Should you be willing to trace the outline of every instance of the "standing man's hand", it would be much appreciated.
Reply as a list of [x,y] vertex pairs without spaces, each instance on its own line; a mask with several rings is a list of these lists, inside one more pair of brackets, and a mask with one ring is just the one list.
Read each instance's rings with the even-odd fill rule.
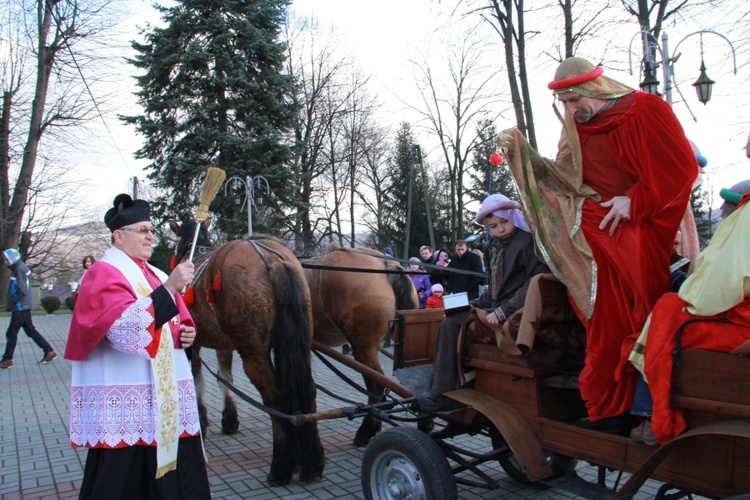
[[184,350],[189,347],[193,344],[196,335],[196,331],[194,327],[184,325],[180,327],[180,342]]
[[497,146],[503,150],[508,158],[513,158],[515,151],[516,142],[513,134],[512,136],[513,129],[508,129],[501,132],[496,139]]
[[619,223],[622,221],[626,222],[630,220],[630,211],[631,199],[627,196],[617,196],[608,201],[600,203],[600,206],[607,208],[611,208],[610,212],[603,218],[599,226],[599,229],[604,230],[609,223],[612,222],[609,232],[610,237],[613,235]]
[[192,262],[187,261],[177,265],[168,278],[164,283],[164,286],[174,295],[178,294],[186,286],[192,282],[194,274],[194,266]]

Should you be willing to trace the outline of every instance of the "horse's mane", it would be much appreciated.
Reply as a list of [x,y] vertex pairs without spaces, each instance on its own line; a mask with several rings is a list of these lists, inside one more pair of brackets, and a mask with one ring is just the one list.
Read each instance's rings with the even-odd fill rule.
[[[180,237],[176,249],[176,254],[178,261],[181,261],[184,256],[188,254],[194,236],[196,225],[196,221],[191,218],[182,220],[180,227]],[[207,229],[204,224],[201,224],[196,245],[201,246],[211,247],[212,243]]]

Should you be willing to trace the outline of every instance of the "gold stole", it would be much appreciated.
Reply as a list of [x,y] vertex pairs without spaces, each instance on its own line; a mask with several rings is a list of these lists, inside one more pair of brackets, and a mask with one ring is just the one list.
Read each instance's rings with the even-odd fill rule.
[[[159,345],[155,358],[151,360],[157,410],[157,462],[156,479],[177,468],[177,452],[179,440],[179,394],[177,385],[174,354],[174,347],[171,330],[168,323],[161,328]],[[102,259],[116,267],[127,280],[139,299],[150,295],[153,290],[139,266],[129,257],[119,249],[113,247],[106,251]],[[165,274],[149,265],[152,271],[162,282],[167,278]]]

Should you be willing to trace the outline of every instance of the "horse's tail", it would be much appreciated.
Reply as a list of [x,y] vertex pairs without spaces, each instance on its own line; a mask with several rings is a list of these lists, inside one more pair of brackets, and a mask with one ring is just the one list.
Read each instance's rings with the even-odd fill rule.
[[[419,305],[417,293],[411,280],[407,274],[402,273],[398,274],[388,274],[388,278],[394,293],[396,300],[396,310],[417,309]],[[389,266],[387,262],[386,268],[395,267],[397,270],[404,271],[402,267],[397,265]]]
[[[316,389],[312,374],[311,351],[311,316],[309,308],[309,295],[307,282],[300,267],[288,262],[277,262],[270,266],[270,276],[274,291],[276,312],[271,343],[274,354],[275,379],[276,383],[275,392],[277,407],[281,412],[292,415],[297,413],[304,414],[315,412]],[[300,470],[300,478],[307,482],[323,476],[324,453],[318,432],[317,423],[311,422],[297,427],[286,421],[282,421],[281,439],[286,442],[278,443],[280,453],[274,452],[271,470],[289,479],[295,471]]]

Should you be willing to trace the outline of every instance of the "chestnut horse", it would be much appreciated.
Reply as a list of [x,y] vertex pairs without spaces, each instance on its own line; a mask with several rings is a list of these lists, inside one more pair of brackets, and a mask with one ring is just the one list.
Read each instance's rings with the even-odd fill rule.
[[[355,249],[341,248],[303,263],[308,281],[312,298],[315,340],[332,348],[349,342],[355,360],[383,374],[378,353],[388,333],[388,321],[395,317],[396,309],[414,309],[418,307],[417,293],[408,275],[402,274],[405,270],[394,261],[386,259],[383,253],[370,249]],[[365,446],[382,428],[382,420],[372,416],[366,416],[356,434],[353,442],[355,446]],[[363,376],[369,394],[368,404],[380,402],[384,394],[384,387]],[[383,272],[380,273],[365,272],[371,270]],[[389,270],[395,273],[386,274]]]
[[[311,355],[312,320],[309,289],[299,261],[284,245],[267,237],[254,237],[249,240],[235,240],[220,246],[212,251],[196,252],[196,275],[192,289],[192,303],[189,308],[196,325],[197,333],[191,359],[199,402],[201,423],[204,428],[208,423],[202,396],[205,387],[200,360],[200,347],[216,348],[220,365],[229,363],[228,377],[231,381],[231,358],[233,350],[237,350],[242,360],[245,373],[258,390],[265,405],[287,415],[314,413],[316,390],[312,376]],[[273,455],[268,482],[274,486],[291,482],[294,473],[299,471],[301,480],[310,481],[323,476],[324,454],[316,422],[309,422],[298,428],[285,419],[272,416],[273,440]],[[180,237],[176,258],[181,261],[189,252],[196,226],[195,220],[186,220],[180,227],[170,222],[173,231]],[[210,244],[206,226],[201,224],[198,243],[203,250]],[[233,407],[234,417],[225,413],[224,420],[236,420],[236,407]],[[191,302],[190,293],[186,293],[186,302]]]

